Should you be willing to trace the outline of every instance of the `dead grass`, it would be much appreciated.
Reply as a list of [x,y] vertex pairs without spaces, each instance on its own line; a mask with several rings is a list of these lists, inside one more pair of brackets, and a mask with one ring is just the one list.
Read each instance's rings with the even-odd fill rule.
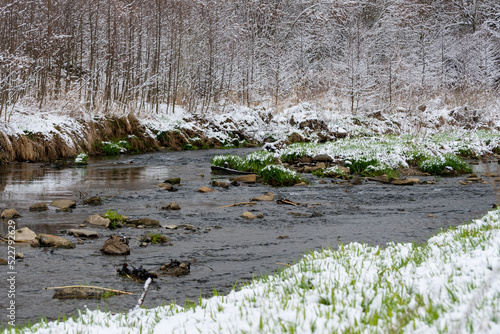
[[110,117],[103,120],[93,121],[89,121],[78,120],[83,130],[69,132],[61,128],[57,130],[72,139],[72,143],[68,143],[63,139],[59,133],[52,133],[50,137],[39,133],[7,136],[0,132],[0,162],[22,161],[39,162],[51,161],[63,158],[75,158],[80,152],[84,152],[94,155],[101,153],[100,143],[103,141],[127,139],[131,144],[131,151],[135,153],[148,151],[156,149],[159,145],[157,140],[145,134],[145,129],[139,122],[135,116],[131,115],[126,117]]

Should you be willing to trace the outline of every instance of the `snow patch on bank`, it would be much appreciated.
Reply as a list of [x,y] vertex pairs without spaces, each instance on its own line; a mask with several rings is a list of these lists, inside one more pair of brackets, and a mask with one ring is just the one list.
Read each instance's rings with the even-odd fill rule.
[[402,244],[389,243],[383,248],[352,243],[335,249],[307,254],[300,262],[275,275],[254,282],[238,291],[233,291],[227,295],[204,299],[194,308],[184,309],[176,305],[163,306],[151,309],[135,309],[123,314],[85,310],[77,318],[62,322],[39,323],[23,332],[46,333],[137,333],[141,332],[162,333],[263,333],[283,333],[287,332],[308,333],[356,332],[367,333],[403,332],[408,333],[498,333],[500,329],[499,319],[500,305],[500,211],[496,210],[469,224],[453,228],[430,239],[426,245]]

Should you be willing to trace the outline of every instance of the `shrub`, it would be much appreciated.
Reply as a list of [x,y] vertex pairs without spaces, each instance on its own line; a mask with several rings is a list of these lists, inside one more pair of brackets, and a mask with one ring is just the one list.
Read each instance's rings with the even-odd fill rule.
[[424,172],[429,173],[433,175],[442,175],[445,168],[450,167],[454,171],[459,174],[471,173],[472,169],[470,165],[458,157],[453,154],[446,154],[436,157],[429,158],[420,163],[419,168]]
[[278,165],[269,165],[261,170],[261,174],[263,181],[273,186],[291,186],[298,183],[303,181],[297,173],[291,170],[287,169],[282,166]]

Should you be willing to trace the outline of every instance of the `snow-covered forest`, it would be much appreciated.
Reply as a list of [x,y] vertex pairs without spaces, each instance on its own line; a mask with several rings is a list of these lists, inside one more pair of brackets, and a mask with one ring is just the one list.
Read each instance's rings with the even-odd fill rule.
[[17,103],[44,106],[50,101],[65,101],[82,105],[89,110],[142,110],[147,104],[154,113],[163,104],[202,112],[229,103],[250,106],[262,105],[279,109],[289,104],[307,101],[327,101],[329,108],[356,113],[376,109],[390,110],[401,105],[411,109],[439,96],[448,105],[468,105],[478,108],[488,105],[498,93],[500,82],[500,3],[495,0],[216,0],[0,0],[0,116]]

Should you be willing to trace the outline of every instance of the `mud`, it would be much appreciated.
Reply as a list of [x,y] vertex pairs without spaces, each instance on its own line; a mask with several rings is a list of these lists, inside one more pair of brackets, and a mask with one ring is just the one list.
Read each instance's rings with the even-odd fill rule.
[[[37,233],[59,234],[62,230],[76,228],[90,215],[112,209],[133,219],[148,218],[159,220],[163,226],[189,224],[194,226],[195,230],[158,228],[140,229],[127,227],[113,231],[88,226],[84,228],[99,231],[100,239],[85,240],[74,249],[56,249],[52,251],[23,244],[16,245],[16,251],[24,253],[25,258],[16,265],[16,315],[18,324],[36,321],[42,316],[53,319],[65,314],[69,316],[84,308],[118,311],[125,311],[134,307],[140,295],[142,283],[117,275],[117,271],[125,261],[134,266],[154,271],[174,259],[191,262],[190,275],[175,277],[160,277],[149,290],[144,306],[152,307],[173,302],[183,305],[186,300],[196,301],[201,296],[211,296],[214,288],[223,295],[233,287],[282,268],[282,264],[297,261],[306,252],[353,242],[383,245],[389,242],[424,242],[441,229],[483,216],[496,200],[491,184],[459,185],[465,177],[439,178],[434,185],[397,186],[367,182],[359,186],[320,184],[314,176],[308,175],[313,184],[306,187],[275,188],[260,184],[215,189],[211,194],[196,192],[202,186],[211,187],[212,180],[229,182],[228,176],[210,174],[210,158],[216,154],[248,154],[250,149],[170,152],[158,152],[134,156],[122,156],[112,159],[90,158],[88,167],[57,170],[40,164],[18,163],[0,166],[0,208],[16,208],[22,216],[15,219],[18,228],[28,227]],[[53,300],[54,291],[43,288],[67,285],[89,285],[133,292],[137,294],[116,296],[104,300]],[[129,237],[131,252],[130,256],[105,256],[99,252],[106,238],[114,232]],[[54,207],[42,212],[29,212],[29,205],[43,201],[48,202],[62,198],[77,200],[77,207],[71,212],[56,212]],[[141,236],[150,232],[165,234],[170,241],[163,245],[150,244],[139,248]],[[275,193],[275,202],[260,202],[254,206],[220,207],[249,200],[270,191]],[[5,310],[7,300],[6,265],[0,268],[0,308]],[[156,186],[168,178],[181,177],[177,192],[168,192]],[[83,199],[98,195],[103,199],[103,206],[84,206]],[[177,211],[160,210],[164,205],[175,201],[182,209]],[[264,218],[249,220],[240,217],[245,210],[255,215],[262,213]],[[276,199],[284,198],[303,205],[277,205]],[[5,243],[0,243],[0,257],[6,258],[7,251]],[[0,233],[7,234],[7,221],[0,221]],[[64,236],[76,243],[76,237]],[[434,177],[420,178],[435,181]]]

